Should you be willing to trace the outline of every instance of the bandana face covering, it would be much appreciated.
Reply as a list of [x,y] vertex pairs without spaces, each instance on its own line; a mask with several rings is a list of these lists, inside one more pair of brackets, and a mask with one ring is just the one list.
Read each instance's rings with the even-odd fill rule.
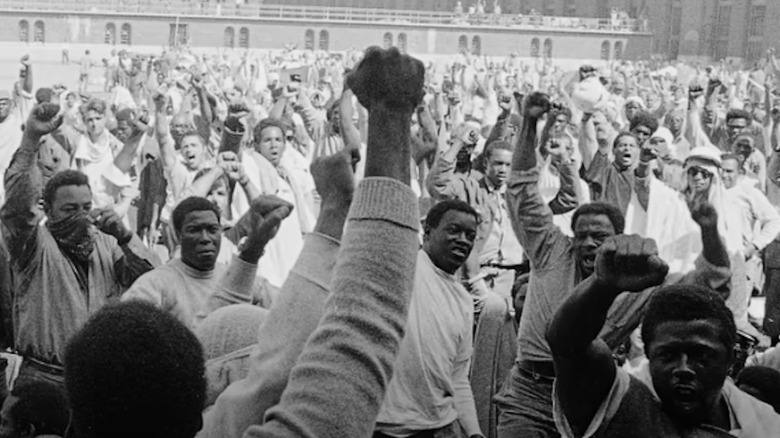
[[87,261],[94,247],[94,239],[95,231],[93,226],[87,213],[82,211],[76,214],[71,215],[58,220],[51,220],[47,221],[47,227],[52,235],[55,239],[62,250],[82,262]]

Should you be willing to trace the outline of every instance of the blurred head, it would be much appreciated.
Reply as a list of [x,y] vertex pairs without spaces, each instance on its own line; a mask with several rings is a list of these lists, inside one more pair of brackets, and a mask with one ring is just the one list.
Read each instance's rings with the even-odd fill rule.
[[674,138],[670,130],[665,127],[659,127],[657,131],[653,134],[645,145],[645,146],[655,150],[658,156],[663,158],[669,156],[671,152],[671,148]]
[[511,167],[513,149],[510,144],[499,140],[491,143],[486,149],[484,154],[485,160],[485,175],[493,186],[498,188],[503,186],[508,178]]
[[734,357],[734,349],[737,339],[737,335],[732,313],[726,306],[724,300],[716,292],[698,285],[672,285],[659,288],[648,305],[642,323],[641,333],[654,387],[664,410],[676,423],[686,426],[696,426],[708,420],[711,413],[720,401],[722,387]]
[[737,376],[735,383],[740,390],[749,394],[759,400],[772,406],[775,411],[780,415],[780,371],[772,368],[761,366],[750,366],[742,369]]
[[735,154],[724,154],[721,158],[722,162],[721,167],[721,177],[725,187],[728,189],[732,188],[736,186],[739,178],[744,172],[740,159]]
[[6,91],[0,90],[0,123],[2,122],[10,115],[12,104],[10,93]]
[[734,152],[740,160],[742,165],[743,165],[753,153],[755,149],[755,140],[752,135],[744,134],[739,134],[735,139],[733,148]]
[[209,271],[214,268],[221,245],[222,229],[220,223],[220,213],[217,207],[210,201],[205,198],[197,197],[190,197],[178,204],[172,214],[172,218],[175,232],[181,247],[181,258],[184,263],[193,268],[200,271]]
[[640,146],[641,146],[658,130],[659,124],[655,117],[651,114],[643,111],[636,113],[632,119],[630,119],[630,131],[636,136]]
[[206,150],[205,143],[201,136],[196,131],[189,131],[181,135],[179,152],[184,159],[184,164],[191,170],[199,169],[204,163],[206,159]]
[[[206,197],[210,202],[219,209],[222,219],[225,219],[225,215],[229,210],[229,201],[230,197],[229,180],[228,176],[223,173],[212,185]],[[212,170],[209,168],[202,168],[195,176],[194,181],[197,181]]]
[[136,128],[133,121],[135,117],[134,111],[126,108],[121,110],[116,113],[116,118],[117,124],[115,132],[116,138],[124,143],[136,133]]
[[637,164],[639,159],[640,145],[639,141],[635,135],[629,132],[625,132],[618,134],[613,144],[614,162],[620,170],[625,170],[630,169]]
[[103,100],[95,99],[91,99],[86,105],[83,111],[84,122],[88,133],[91,139],[94,141],[104,133],[107,121],[106,116],[107,107]]
[[176,319],[172,314],[140,301],[131,301],[106,306],[93,315],[84,326],[69,342],[65,352],[65,380],[67,392],[73,411],[71,430],[77,438],[134,438],[138,437],[161,438],[191,438],[202,428],[202,411],[205,399],[204,358],[201,344],[189,328]]
[[733,142],[737,137],[738,135],[742,133],[750,126],[752,118],[749,112],[739,109],[731,109],[727,114],[726,119],[727,131],[729,140]]
[[268,118],[259,122],[254,129],[254,136],[253,145],[254,149],[275,166],[278,166],[285,148],[285,143],[286,139],[285,134],[286,130],[283,122],[277,119]]
[[428,255],[435,266],[448,273],[453,274],[464,264],[472,250],[476,238],[479,219],[477,212],[467,203],[457,200],[450,200],[440,202],[430,209],[426,217],[424,228],[423,249]]
[[677,137],[682,131],[684,124],[685,119],[685,115],[682,111],[674,110],[667,114],[665,121],[665,126]]
[[614,129],[611,123],[606,115],[603,112],[599,111],[593,114],[592,118],[596,132],[597,140],[602,141],[611,141],[614,134]]
[[92,210],[92,194],[87,175],[75,170],[66,170],[57,173],[49,180],[44,188],[42,196],[43,200],[44,210],[49,220],[54,221],[68,217],[82,212],[87,213]]
[[589,276],[594,272],[597,249],[609,238],[623,233],[625,225],[625,220],[619,209],[613,205],[601,202],[596,202],[583,205],[576,210],[572,218],[572,228],[574,236],[573,246],[576,262],[584,278]]
[[32,438],[37,436],[46,435],[64,436],[70,421],[70,412],[64,391],[58,385],[43,381],[36,381],[15,386],[12,392],[8,395],[3,404],[0,413],[0,438]]
[[627,120],[630,121],[641,111],[644,109],[644,105],[642,104],[641,99],[637,97],[627,99],[625,106],[625,112]]

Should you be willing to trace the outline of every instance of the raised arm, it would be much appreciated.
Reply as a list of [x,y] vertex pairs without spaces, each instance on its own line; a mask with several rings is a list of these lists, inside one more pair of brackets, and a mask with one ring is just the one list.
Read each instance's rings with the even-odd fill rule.
[[353,120],[355,110],[352,99],[354,95],[345,81],[345,88],[339,102],[340,130],[344,143],[346,149],[359,151],[361,143],[360,133]]
[[152,97],[155,107],[155,134],[160,150],[160,158],[165,172],[171,172],[175,164],[176,157],[176,153],[173,139],[170,134],[170,130],[167,119],[167,96],[157,91]]
[[606,321],[609,308],[623,291],[638,292],[661,284],[669,268],[657,255],[655,241],[636,236],[620,235],[605,242],[598,251],[595,273],[577,286],[566,301],[558,309],[547,331],[547,338],[555,361],[556,377],[555,397],[565,418],[564,422],[570,436],[582,436],[588,428],[600,407],[606,399],[615,379],[616,367],[609,348],[598,336]]

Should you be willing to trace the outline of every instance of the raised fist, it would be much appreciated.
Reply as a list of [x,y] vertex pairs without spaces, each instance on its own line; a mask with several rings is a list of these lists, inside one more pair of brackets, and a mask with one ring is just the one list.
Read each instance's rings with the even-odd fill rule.
[[689,97],[689,102],[693,102],[703,95],[704,91],[702,87],[698,85],[694,85],[690,86],[688,91]]
[[168,97],[164,94],[160,92],[155,92],[152,97],[152,101],[154,102],[155,108],[158,113],[163,113],[167,111]]
[[690,204],[691,218],[702,228],[708,228],[717,227],[718,218],[718,214],[714,206],[709,202],[702,200],[696,200]]
[[26,134],[37,138],[50,133],[57,129],[61,124],[63,120],[60,110],[60,105],[53,103],[44,103],[36,106],[30,114],[27,121],[25,130]]
[[273,195],[261,195],[252,201],[250,207],[250,211],[242,217],[237,225],[247,231],[247,239],[242,247],[242,255],[248,256],[254,264],[262,253],[263,248],[274,238],[282,221],[290,215],[293,210],[293,205]]
[[192,74],[191,80],[191,84],[193,88],[199,91],[202,89],[203,85],[203,81],[202,76],[200,73],[196,72]]
[[535,92],[527,97],[524,104],[524,116],[528,117],[537,118],[541,117],[545,113],[549,111],[551,107],[551,103],[547,94],[539,92]]
[[598,281],[620,291],[639,292],[662,283],[666,277],[669,267],[663,260],[659,258],[655,241],[635,235],[619,235],[610,238],[600,247],[597,253],[595,265],[595,274]]
[[346,153],[339,153],[334,155],[317,159],[311,164],[311,173],[314,180],[316,189],[322,199],[323,205],[347,205],[351,202],[355,184],[351,164],[351,157]]
[[366,52],[364,57],[354,72],[347,77],[348,84],[362,105],[370,110],[373,104],[382,104],[391,109],[401,110],[411,113],[424,97],[424,85],[425,67],[422,62],[407,55],[403,55],[395,48],[386,50],[371,46]]
[[29,67],[30,65],[30,58],[29,54],[25,54],[25,55],[21,57],[20,61],[24,66]]

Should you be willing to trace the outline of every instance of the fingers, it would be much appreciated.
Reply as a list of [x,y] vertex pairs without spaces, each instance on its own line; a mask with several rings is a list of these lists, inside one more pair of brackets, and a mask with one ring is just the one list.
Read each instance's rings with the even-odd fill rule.
[[251,204],[251,210],[265,217],[277,209],[284,207],[289,208],[291,212],[294,207],[288,202],[274,195],[261,195],[253,200]]

